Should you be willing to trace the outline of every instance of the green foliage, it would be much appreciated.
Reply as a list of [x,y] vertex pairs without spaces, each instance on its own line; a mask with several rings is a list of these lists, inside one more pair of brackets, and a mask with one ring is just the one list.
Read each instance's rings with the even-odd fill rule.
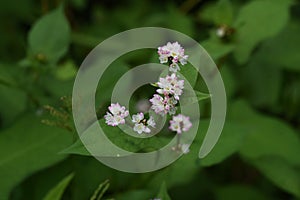
[[[22,179],[35,172],[64,159],[65,155],[58,155],[57,152],[70,143],[70,135],[62,130],[55,128],[50,128],[40,123],[40,119],[35,116],[30,115],[26,115],[16,122],[14,126],[1,132],[0,137],[0,174],[3,181],[0,182],[1,192],[0,199],[7,199],[12,188],[16,186]],[[31,127],[27,125],[31,123]]]
[[0,114],[5,117],[2,124],[6,125],[12,122],[19,115],[23,112],[25,111],[26,107],[27,100],[26,93],[23,91],[16,88],[12,88],[8,86],[2,85],[0,85],[0,94],[2,98],[0,100],[0,110],[1,110]]
[[65,55],[68,49],[70,41],[70,29],[69,24],[64,15],[63,10],[63,5],[55,10],[39,19],[33,26],[29,33],[28,37],[29,53],[30,56],[35,58],[39,61],[43,63],[54,63],[58,61],[61,57]]
[[214,4],[210,4],[201,11],[203,12],[200,12],[200,17],[207,21],[211,21],[212,22],[216,25],[220,25],[224,24],[231,25],[233,21],[234,17],[234,9],[232,4],[230,0],[219,0],[218,2]]
[[271,38],[264,43],[263,43],[261,48],[257,54],[265,61],[269,62],[271,65],[281,67],[285,69],[296,71],[300,71],[299,63],[300,59],[297,53],[298,51],[299,38],[300,30],[299,25],[297,21],[293,21],[288,23],[280,33],[276,36]]
[[100,105],[101,108],[101,103],[110,100],[110,97],[112,93],[114,87],[116,83],[121,77],[124,73],[126,73],[129,68],[128,65],[121,61],[117,60],[118,61],[114,61],[110,66],[104,73],[99,81],[100,84],[99,85],[97,89],[96,96],[96,102],[98,102],[97,109]]
[[[256,113],[248,106],[243,102],[238,102],[233,105],[232,110],[231,118],[239,121],[244,128],[243,132],[248,132],[241,147],[239,152],[244,159],[252,164],[268,178],[281,188],[298,196],[299,196],[299,172],[294,168],[299,168],[300,164],[299,160],[300,146],[300,140],[299,136],[293,129],[283,122],[277,119]],[[254,124],[256,128],[252,128]]]
[[265,156],[267,157],[262,157],[253,161],[252,162],[257,169],[259,170],[276,185],[284,190],[293,194],[299,198],[300,198],[300,180],[299,165],[298,168],[294,167],[288,163],[285,160],[278,157],[269,157]]
[[204,166],[209,166],[220,163],[221,162],[239,150],[244,144],[243,145],[244,138],[246,134],[243,128],[239,124],[234,121],[227,121],[227,122],[222,132],[222,134],[219,140],[214,149],[210,152],[208,156],[201,160],[201,165]]
[[198,75],[198,71],[192,66],[189,64],[185,65],[185,66],[181,68],[180,72],[188,81],[192,87],[194,87],[196,83]]
[[[240,152],[244,157],[251,158],[258,158],[264,156],[278,156],[284,159],[290,163],[296,165],[300,165],[300,161],[298,157],[300,150],[300,141],[299,137],[295,131],[289,126],[285,123],[278,119],[256,113],[246,104],[242,102],[237,102],[231,107],[232,113],[231,117],[235,120],[239,122],[240,125],[244,126],[244,131],[248,132],[245,138]],[[255,124],[255,129],[251,127]],[[255,144],[255,148],[253,148],[253,144]]]
[[[163,146],[170,141],[167,138],[154,136],[149,138],[138,138],[132,137],[123,132],[121,129],[109,126],[105,124],[104,119],[101,119],[99,122],[104,133],[107,133],[107,137],[116,145],[127,151],[134,152],[152,151],[158,149]],[[89,155],[90,157],[90,153],[86,150],[86,148],[82,143],[80,139],[78,139],[75,143],[70,146],[62,151],[61,152],[61,153],[66,154],[70,154]],[[93,133],[86,136],[86,133],[83,133],[81,137],[82,138],[88,137],[90,142],[91,141],[100,141],[95,138],[96,137],[100,137],[96,134],[93,134]],[[88,145],[95,145],[92,143]],[[107,144],[100,144],[104,146]]]
[[[253,104],[259,107],[274,107],[278,102],[278,100],[281,94],[281,88],[283,77],[282,70],[278,67],[260,59],[258,56],[262,54],[256,54],[248,64],[240,71],[240,75],[238,78],[239,84],[248,89],[245,93],[245,95],[251,104]],[[255,75],[255,80],[253,83],[253,77]]]
[[67,61],[57,68],[56,72],[55,73],[56,77],[61,80],[68,80],[74,78],[77,72],[77,69],[74,62],[72,60],[68,60],[70,61]]
[[83,155],[90,156],[90,154],[87,150],[86,148],[81,141],[82,140],[77,140],[77,141],[68,147],[64,149],[59,153],[64,154],[74,154]]
[[[234,53],[236,59],[240,64],[245,63],[248,59],[252,51],[256,46],[260,42],[279,33],[283,29],[289,18],[289,8],[292,1],[288,0],[286,1],[280,0],[276,1],[262,0],[256,0],[250,2],[241,8],[238,15],[234,26],[236,27],[237,31],[236,41],[237,43]],[[271,24],[270,19],[272,22]]]
[[217,60],[230,53],[234,50],[234,45],[230,44],[225,44],[221,42],[221,41],[216,38],[214,38],[212,37],[211,39],[203,41],[201,44],[214,60]]
[[44,200],[59,200],[61,199],[66,188],[72,179],[74,175],[75,174],[71,174],[69,175],[59,182],[56,186],[51,189],[43,199]]
[[201,92],[196,90],[194,90],[195,96],[191,94],[191,91],[185,90],[183,95],[182,98],[181,103],[184,104],[191,104],[196,103],[203,100],[208,99],[212,96],[211,95],[206,93]]

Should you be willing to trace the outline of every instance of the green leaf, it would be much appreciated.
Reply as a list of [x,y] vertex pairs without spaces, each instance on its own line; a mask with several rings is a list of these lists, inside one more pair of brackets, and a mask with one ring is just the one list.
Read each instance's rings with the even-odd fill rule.
[[232,72],[232,71],[229,65],[225,64],[221,66],[221,69],[219,69],[220,73],[221,73],[222,79],[223,80],[226,92],[226,96],[228,100],[229,99],[235,95],[237,89],[237,85],[236,78]]
[[27,95],[19,86],[18,80],[23,80],[23,72],[17,65],[6,63],[0,63],[0,117],[1,121],[0,123],[3,127],[7,127],[9,125],[21,114],[26,110],[27,102]]
[[180,102],[183,104],[190,104],[197,103],[199,101],[206,100],[204,99],[208,99],[212,96],[210,94],[204,93],[194,90],[196,96],[191,96],[193,95],[189,92],[191,91],[185,90],[181,98]]
[[74,62],[71,60],[69,60],[67,61],[61,65],[59,66],[58,67],[55,72],[56,77],[60,80],[68,80],[74,78],[77,72],[77,69]]
[[26,115],[16,122],[13,127],[5,130],[0,133],[0,176],[2,180],[0,184],[1,191],[0,195],[0,199],[7,199],[12,188],[22,181],[27,176],[37,171],[60,161],[66,157],[63,155],[58,155],[57,152],[71,142],[71,138],[68,133],[60,129],[46,126],[40,123],[41,119],[35,116],[30,115]]
[[109,187],[110,185],[108,180],[105,181],[98,186],[98,187],[91,198],[89,199],[92,200],[100,200]]
[[187,64],[179,68],[181,69],[180,72],[187,80],[192,87],[194,87],[197,80],[198,74],[197,68],[196,70],[191,64],[187,63]]
[[35,57],[41,61],[50,63],[54,63],[58,61],[62,56],[64,56],[68,49],[70,41],[70,28],[67,20],[64,14],[63,7],[62,5],[56,9],[42,17],[35,23],[30,31],[28,36],[29,50],[29,54],[34,57]]
[[81,141],[82,140],[77,140],[77,141],[68,147],[64,149],[60,152],[58,153],[65,154],[75,154],[89,156],[91,155],[87,150]]
[[230,53],[234,50],[234,45],[230,44],[227,44],[223,43],[219,40],[214,38],[210,38],[210,39],[203,41],[201,44],[209,54],[212,58],[212,59],[216,61],[226,55]]
[[[120,129],[117,127],[113,127],[106,125],[104,119],[101,119],[99,122],[101,126],[103,131],[110,140],[116,145],[128,151],[134,152],[147,151],[152,151],[156,149],[158,149],[169,142],[169,141],[170,140],[165,137],[159,137],[155,136],[148,138],[138,138],[130,136],[125,133]],[[67,154],[75,154],[91,156],[91,155],[87,150],[81,140],[77,140],[76,142],[67,148],[60,152],[60,153]],[[99,137],[97,136],[99,135],[95,134],[94,135],[90,135],[88,136],[90,141],[100,141],[96,139],[92,139],[92,137]],[[85,136],[85,133],[82,133],[83,137]],[[95,144],[91,144],[89,145],[93,145]]]
[[283,98],[281,99],[284,99],[280,102],[285,114],[286,115],[288,119],[297,119],[298,117],[298,121],[300,121],[299,117],[300,109],[300,79],[287,83],[284,90],[283,88],[283,95],[282,93]]
[[236,60],[241,64],[245,63],[248,60],[251,53],[258,43],[270,37],[274,36],[280,32],[285,26],[289,19],[289,8],[292,1],[288,0],[279,0],[275,1],[265,0],[256,0],[250,2],[241,8],[239,14],[235,23],[236,33],[236,47],[234,53]]
[[250,108],[245,102],[239,101],[230,107],[231,112],[230,112],[228,117],[244,126],[244,131],[249,132],[244,139],[244,142],[240,150],[240,154],[244,157],[253,159],[258,158],[264,156],[276,156],[280,157],[286,161],[291,164],[300,166],[300,138],[296,133],[289,125],[278,119],[268,116],[257,113]]
[[239,153],[245,160],[252,164],[274,183],[281,188],[295,195],[299,196],[300,180],[300,175],[296,168],[300,166],[300,138],[292,128],[281,120],[268,116],[260,114],[251,109],[244,101],[238,101],[231,106],[228,118],[237,122],[242,126],[245,132],[248,132],[240,149]]
[[201,159],[201,165],[204,166],[209,166],[220,163],[221,162],[234,153],[238,151],[243,144],[243,142],[246,132],[243,127],[238,124],[240,123],[231,122],[233,121],[227,121],[224,127],[221,135],[217,143],[210,153],[205,157],[206,158]]
[[233,6],[230,0],[220,0],[216,2],[204,5],[203,10],[202,8],[200,13],[199,11],[199,16],[200,20],[203,20],[212,23],[216,25],[223,25],[223,24],[227,25],[231,25],[233,21],[233,17],[234,11]]
[[216,5],[214,16],[214,22],[218,25],[224,24],[229,25],[233,22],[233,8],[231,3],[230,0],[219,0],[217,4]]
[[128,65],[122,61],[116,60],[106,69],[101,78],[99,81],[99,85],[97,89],[96,95],[96,102],[100,102],[103,103],[104,101],[108,101],[111,99],[111,95],[116,83],[129,69]]
[[25,92],[19,89],[13,88],[3,85],[0,84],[0,114],[3,125],[5,126],[9,124],[18,117],[21,113],[25,111],[27,103],[27,97]]
[[59,182],[55,187],[51,189],[43,199],[44,200],[60,200],[66,188],[72,179],[73,179],[74,175],[73,173],[69,175]]
[[[60,98],[63,96],[71,96],[72,92],[73,84],[74,86],[74,81],[73,79],[65,80],[60,80],[54,77],[54,76],[45,75],[40,78],[43,80],[44,87],[43,89],[47,91],[52,97],[53,98],[59,99]],[[47,102],[43,104],[49,104],[51,103]]]
[[11,74],[11,73],[8,72],[9,69],[8,68],[12,66],[6,66],[6,65],[1,63],[0,66],[0,85],[9,86],[15,86],[16,84],[16,82],[14,78]]
[[203,93],[195,90],[194,93],[195,91],[196,96],[198,101],[204,100],[209,98],[212,96],[209,94]]
[[237,69],[237,73],[240,75],[237,78],[241,87],[241,88],[245,89],[240,92],[249,100],[249,102],[253,105],[263,108],[271,108],[276,107],[279,102],[280,96],[282,95],[282,91],[283,75],[281,69],[270,63],[261,60],[256,53],[248,64],[241,69]]
[[260,58],[274,66],[279,66],[283,68],[295,71],[300,71],[300,66],[299,47],[300,39],[299,34],[300,36],[300,31],[299,22],[295,21],[292,21],[284,28],[282,32],[275,37],[268,40],[264,42],[260,48],[257,53],[260,57]]
[[251,160],[251,163],[269,179],[275,184],[282,189],[288,192],[293,194],[299,198],[300,198],[300,176],[299,169],[293,167],[283,159],[282,159],[278,157],[263,157],[255,160]]
[[300,157],[299,159],[300,151],[300,142],[299,137],[293,129],[283,122],[279,120],[269,117],[262,116],[258,116],[254,119],[249,121],[248,128],[252,128],[251,132],[246,136],[244,144],[240,151],[241,155],[246,157],[253,158],[258,158],[262,156],[269,155],[276,155],[282,157],[290,163],[300,166]]
[[195,32],[193,20],[190,15],[187,15],[181,12],[180,11],[176,6],[172,5],[171,5],[167,7],[167,12],[164,12],[164,15],[162,19],[165,20],[165,24],[167,27],[168,28],[173,29],[188,35],[192,37],[193,36]]
[[171,200],[171,199],[167,191],[167,187],[165,182],[164,181],[161,185],[160,190],[157,196],[159,198],[163,200]]

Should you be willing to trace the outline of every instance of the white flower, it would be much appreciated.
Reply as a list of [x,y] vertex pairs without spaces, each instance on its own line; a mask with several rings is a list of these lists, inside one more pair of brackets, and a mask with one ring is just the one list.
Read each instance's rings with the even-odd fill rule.
[[108,107],[109,111],[110,112],[106,112],[106,115],[104,117],[106,121],[106,124],[112,126],[116,126],[120,124],[124,124],[125,122],[125,117],[127,117],[129,113],[129,112],[124,106],[120,106],[119,103],[113,104],[113,103]]
[[174,95],[174,98],[177,100],[179,100],[179,96],[183,93],[184,85],[184,80],[178,80],[178,79],[175,73],[174,73],[170,76],[168,75],[164,78],[160,78],[158,83],[157,84],[159,88],[157,91],[159,94],[163,94],[166,96],[170,94],[170,95]]
[[144,119],[144,114],[143,113],[139,113],[137,114],[132,116],[132,122],[137,123],[138,123]]
[[151,130],[142,123],[136,123],[134,126],[133,130],[139,134],[143,133],[144,132],[149,133],[150,131]]
[[114,115],[118,115],[123,118],[127,117],[129,113],[128,109],[127,111],[126,108],[124,106],[120,106],[119,103],[115,103],[117,104],[111,104],[108,108],[110,112]]
[[137,114],[132,116],[132,122],[135,123],[133,130],[139,134],[144,133],[142,132],[148,133],[152,132],[151,131],[149,127],[151,126],[151,127],[155,128],[155,124],[156,125],[154,120],[151,115],[150,118],[148,120],[144,119],[144,115],[143,113],[139,113]]
[[178,101],[173,98],[174,97],[165,96],[163,97],[157,94],[154,94],[153,98],[149,100],[152,104],[151,109],[153,109],[157,115],[158,114],[159,114],[163,116],[168,113],[171,115],[175,114],[176,110],[175,104],[176,106],[177,102]]
[[179,134],[183,133],[181,132],[185,132],[187,131],[191,128],[192,124],[190,121],[189,117],[185,116],[181,114],[180,114],[176,116],[173,116],[172,120],[170,120],[170,124],[169,129],[173,131],[175,131]]
[[175,72],[177,72],[177,70],[180,70],[179,66],[177,65],[174,66],[175,63],[176,65],[179,61],[181,65],[185,65],[187,62],[188,55],[184,55],[184,50],[178,42],[170,43],[169,41],[166,46],[158,47],[158,51],[160,63],[168,63],[168,61],[171,61],[169,70]]

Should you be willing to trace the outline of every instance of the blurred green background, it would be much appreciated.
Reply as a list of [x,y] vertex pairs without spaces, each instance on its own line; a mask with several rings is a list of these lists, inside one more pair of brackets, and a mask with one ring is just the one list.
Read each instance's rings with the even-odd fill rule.
[[[300,2],[295,0],[168,0],[164,1],[152,0],[127,0],[123,1],[111,0],[96,1],[74,0],[63,1],[37,0],[23,0],[15,1],[1,0],[0,6],[0,199],[31,199],[68,199],[77,200],[90,199],[145,200],[157,198],[165,199],[246,200],[293,200],[300,199],[300,18]],[[197,156],[208,121],[210,106],[209,99],[200,102],[201,108],[204,112],[198,137],[191,147],[191,152],[181,158],[173,164],[159,171],[142,174],[128,174],[108,168],[86,153],[83,147],[76,143],[77,138],[72,121],[70,103],[72,88],[76,72],[86,55],[100,42],[113,35],[125,30],[145,26],[154,26],[170,28],[182,32],[193,38],[206,48],[219,68],[225,84],[228,101],[227,120],[221,137],[214,149],[206,158],[200,160]],[[117,59],[105,73],[101,93],[96,95],[98,113],[101,118],[106,111],[113,85],[123,73],[134,66],[152,61],[158,63],[157,50],[134,51]],[[133,105],[139,99],[154,91],[152,87],[136,91]],[[207,92],[202,80],[199,76],[194,88]],[[129,148],[133,151],[140,151],[139,144],[130,143]],[[119,145],[129,146],[118,137]]]

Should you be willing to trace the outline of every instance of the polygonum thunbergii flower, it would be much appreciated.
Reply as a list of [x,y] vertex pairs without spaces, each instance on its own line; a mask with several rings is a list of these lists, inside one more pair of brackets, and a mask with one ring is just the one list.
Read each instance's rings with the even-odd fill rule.
[[144,118],[144,114],[143,113],[139,113],[137,114],[132,116],[132,122],[135,123],[133,129],[133,130],[139,134],[143,133],[143,132],[148,133],[152,132],[151,131],[149,127],[151,127],[155,128],[155,122],[152,116],[150,116],[148,120]]
[[173,97],[165,96],[163,97],[157,94],[154,94],[152,99],[149,100],[151,103],[152,104],[151,109],[153,109],[156,114],[160,114],[162,116],[166,115],[167,113],[171,115],[175,114],[176,110],[177,99],[176,101]]
[[184,85],[184,80],[179,80],[175,73],[168,75],[164,78],[160,78],[158,83],[157,84],[159,88],[159,89],[155,90],[160,94],[164,94],[165,96],[169,95],[173,95],[176,100],[179,100],[179,96],[183,93]]
[[104,117],[104,118],[106,121],[107,125],[114,126],[116,126],[120,124],[124,124],[125,122],[125,117],[126,117],[129,115],[129,111],[123,106],[122,106],[118,103],[114,104],[112,103],[108,108],[109,110]]
[[182,64],[180,65],[185,65],[187,62],[188,55],[185,55],[184,53],[185,51],[178,42],[170,43],[169,41],[166,45],[159,47],[158,48],[159,59],[161,64],[166,63],[170,64],[169,65],[169,69],[171,72],[175,72],[175,73],[180,70],[178,63]]
[[[184,80],[179,79],[179,76],[175,73],[181,69],[179,65],[184,66],[187,62],[188,55],[185,55],[185,51],[182,47],[178,42],[168,42],[165,46],[158,47],[158,51],[160,63],[167,63],[169,67],[169,74],[164,77],[159,78],[159,81],[154,85],[159,88],[156,90],[157,94],[154,94],[152,98],[149,100],[151,103],[151,109],[157,114],[163,116],[168,114],[171,115],[175,115],[177,108],[176,106],[180,98],[183,93],[184,87]],[[178,140],[178,144],[175,149],[180,151],[185,154],[189,152],[189,144],[180,144],[179,140],[182,133],[187,131],[193,126],[189,118],[189,117],[179,114],[172,117],[172,121],[171,119],[169,129],[177,133]],[[152,116],[146,119],[143,112],[147,112],[149,108],[146,102],[143,104],[137,104],[140,109],[145,111],[132,115],[133,130],[139,134],[152,132],[150,128],[155,128],[156,124]],[[129,111],[123,106],[118,103],[112,104],[108,107],[108,111],[104,117],[107,125],[114,126],[125,123],[125,118],[129,115]]]

